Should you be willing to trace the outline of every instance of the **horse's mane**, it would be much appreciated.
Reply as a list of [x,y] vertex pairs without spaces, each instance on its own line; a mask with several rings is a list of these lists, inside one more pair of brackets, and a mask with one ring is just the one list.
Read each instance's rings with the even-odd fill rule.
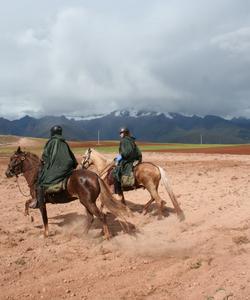
[[31,158],[32,160],[36,161],[40,161],[39,157],[35,154],[30,152],[26,152],[26,156]]
[[103,164],[105,164],[105,166],[108,162],[108,160],[104,155],[93,148],[90,148],[90,150],[92,154],[92,159],[96,160],[95,164],[97,165],[97,168],[103,168]]
[[104,155],[93,148],[90,148],[91,152],[99,158],[104,160],[108,160],[107,159]]

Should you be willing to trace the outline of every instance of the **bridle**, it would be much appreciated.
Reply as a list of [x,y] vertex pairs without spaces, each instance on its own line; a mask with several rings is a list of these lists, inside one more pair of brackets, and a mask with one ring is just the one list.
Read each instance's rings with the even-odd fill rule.
[[26,197],[28,197],[31,195],[25,195],[21,189],[18,179],[18,175],[36,168],[36,166],[33,166],[24,171],[23,168],[23,163],[26,158],[27,160],[27,154],[29,153],[23,152],[22,154],[18,155],[19,154],[14,154],[15,161],[9,163],[8,168],[9,173],[13,178],[15,175],[16,179],[17,185],[21,194]]
[[[82,167],[88,169],[93,163],[94,162],[90,162],[90,158],[92,150],[90,149],[92,148],[88,148],[87,153],[88,154],[84,156],[84,160],[82,162]],[[99,176],[102,177],[109,169],[115,165],[115,163],[113,160],[111,163],[106,166],[99,172]]]
[[15,154],[14,155],[15,161],[14,163],[10,163],[8,166],[10,175],[13,176],[19,177],[17,176],[22,173],[23,173],[23,162],[26,158],[26,153],[23,153],[25,154],[20,157],[19,155]]
[[9,163],[9,167],[8,165],[10,175],[14,177],[15,175],[16,177],[16,182],[19,190],[22,195],[26,197],[28,197],[31,195],[26,195],[22,190],[19,183],[18,179],[18,175],[23,173],[23,163],[26,158],[26,153],[20,157],[19,155],[15,154],[14,153],[14,158],[16,159],[14,163],[11,163],[11,167]]

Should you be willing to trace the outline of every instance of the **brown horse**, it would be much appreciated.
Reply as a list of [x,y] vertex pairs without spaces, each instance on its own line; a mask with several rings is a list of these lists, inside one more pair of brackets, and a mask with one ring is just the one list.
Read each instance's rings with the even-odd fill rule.
[[[160,219],[162,216],[162,210],[164,202],[160,197],[158,193],[158,189],[161,178],[169,195],[176,212],[180,220],[184,220],[185,218],[184,214],[179,205],[167,179],[165,171],[160,167],[152,163],[148,162],[142,162],[134,167],[135,185],[130,189],[140,188],[142,187],[147,189],[151,196],[151,198],[143,208],[144,214],[146,214],[149,207],[153,201],[157,201],[156,202],[158,209],[158,214]],[[97,169],[98,173],[103,179],[107,178],[107,173],[114,167],[114,163],[112,162],[109,164],[106,158],[98,152],[92,148],[88,148],[83,156],[82,165],[88,167],[92,164]],[[125,203],[123,194],[123,203]]]
[[[122,204],[114,200],[108,188],[102,179],[93,172],[86,169],[79,169],[73,171],[67,182],[67,190],[53,194],[45,194],[45,204],[39,208],[42,216],[44,227],[44,236],[48,237],[48,220],[47,216],[46,203],[66,203],[75,200],[79,198],[80,202],[85,206],[87,215],[87,224],[85,230],[86,234],[94,220],[94,215],[100,220],[103,225],[103,231],[106,238],[109,239],[110,235],[106,220],[106,215],[100,211],[96,205],[96,201],[99,195],[102,204],[113,214],[123,220],[127,226],[127,223],[125,217],[130,215],[126,207]],[[5,173],[7,177],[19,176],[19,174],[23,174],[28,184],[30,190],[30,194],[33,199],[36,195],[36,183],[40,166],[40,160],[37,155],[27,152],[22,152],[19,146],[17,150],[12,156],[11,155],[8,167]],[[32,199],[25,202],[25,213],[28,214],[29,205]]]

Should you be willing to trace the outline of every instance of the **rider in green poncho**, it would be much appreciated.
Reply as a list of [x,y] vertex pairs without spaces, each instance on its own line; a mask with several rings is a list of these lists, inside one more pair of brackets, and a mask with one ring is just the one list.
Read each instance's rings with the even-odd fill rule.
[[37,187],[37,196],[30,205],[31,208],[38,208],[43,205],[44,201],[44,191],[50,186],[58,183],[62,181],[66,178],[70,176],[72,172],[77,166],[77,161],[74,155],[69,146],[62,136],[62,128],[56,125],[51,128],[51,137],[46,144],[42,156],[42,164],[43,164],[38,176]]
[[118,200],[122,199],[122,190],[121,179],[123,175],[125,175],[129,176],[133,171],[133,162],[137,161],[141,162],[142,160],[142,155],[140,150],[136,144],[135,142],[135,138],[130,135],[130,132],[128,128],[121,128],[120,131],[120,137],[121,137],[119,149],[119,155],[117,155],[116,159],[117,165],[114,170],[113,174],[115,181],[114,188],[115,186],[115,194],[119,195],[116,197]]

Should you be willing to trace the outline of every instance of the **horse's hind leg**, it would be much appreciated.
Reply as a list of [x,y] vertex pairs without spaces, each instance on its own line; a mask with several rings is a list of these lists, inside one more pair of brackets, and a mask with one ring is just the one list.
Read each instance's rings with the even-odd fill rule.
[[87,220],[87,222],[85,230],[84,229],[85,234],[87,234],[94,220],[94,217],[92,213],[86,208]]
[[[157,207],[158,211],[158,219],[161,219],[163,214],[163,208],[164,202],[160,197],[157,190],[158,188],[158,184],[155,184],[152,182],[144,186],[146,187],[146,188],[149,192],[151,196],[151,198],[149,202],[145,205],[147,206],[146,209],[148,209],[148,207],[155,199]],[[145,211],[145,206],[144,209]]]
[[104,214],[103,214],[103,228],[106,239],[110,239],[111,237],[111,236],[107,223],[106,219],[106,215]]
[[108,228],[106,220],[106,215],[100,211],[96,205],[96,203],[89,203],[83,202],[84,206],[86,207],[90,214],[94,215],[100,220],[103,225],[103,229],[105,237],[108,239],[110,239],[111,235]]
[[158,211],[158,219],[162,219],[163,213],[163,208],[164,202],[160,197],[158,194],[158,193],[156,190],[157,196],[156,194],[155,199]]
[[152,197],[144,206],[143,209],[143,213],[145,216],[148,212],[148,209],[151,204],[154,200]]

